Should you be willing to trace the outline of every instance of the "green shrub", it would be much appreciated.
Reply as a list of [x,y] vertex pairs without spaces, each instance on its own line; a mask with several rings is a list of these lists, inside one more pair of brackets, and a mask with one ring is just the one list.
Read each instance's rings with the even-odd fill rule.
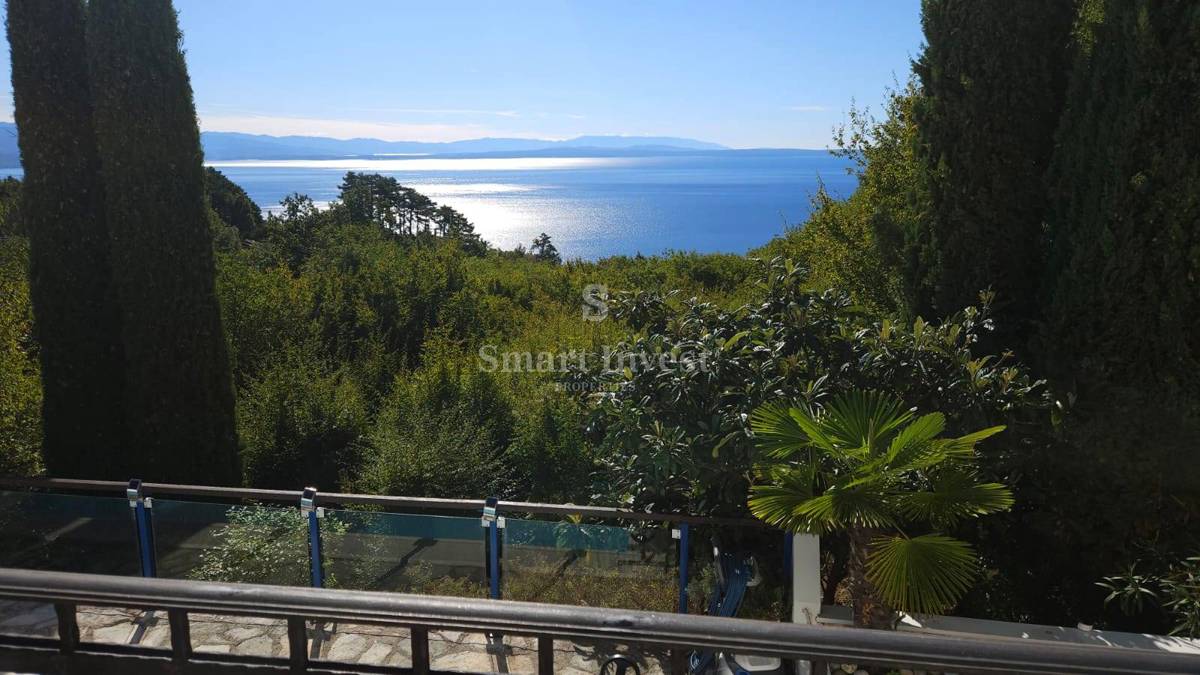
[[398,378],[393,391],[382,404],[374,425],[365,439],[364,453],[367,459],[358,488],[364,491],[381,494],[470,498],[479,498],[490,495],[509,497],[513,494],[512,469],[503,456],[512,436],[512,405],[489,374],[441,364],[431,369],[419,371],[406,378]]
[[[307,517],[296,509],[253,506],[234,506],[227,511],[228,523],[220,526],[212,534],[217,543],[200,553],[200,564],[189,572],[188,577],[196,580],[300,586],[311,584],[311,567],[309,553],[309,529]],[[346,532],[347,526],[332,516],[321,520],[322,531],[335,535]],[[338,580],[331,575],[330,562],[333,556],[324,556],[322,565],[326,587],[338,587]]]
[[287,349],[273,358],[261,375],[249,379],[239,398],[238,414],[239,432],[243,445],[244,481],[249,486],[293,489],[313,485],[329,490],[342,487],[358,466],[357,452],[359,439],[367,427],[366,405],[354,380],[346,376],[344,370],[331,368],[309,347],[302,346]]
[[42,395],[36,344],[33,338],[33,318],[26,272],[28,261],[28,242],[22,238],[14,236],[0,236],[0,475],[31,476],[41,472],[41,411]]

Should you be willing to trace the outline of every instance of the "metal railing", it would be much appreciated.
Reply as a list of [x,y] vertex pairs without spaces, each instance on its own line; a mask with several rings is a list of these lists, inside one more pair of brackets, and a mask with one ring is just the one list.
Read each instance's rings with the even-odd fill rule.
[[[686,514],[645,512],[609,507],[505,501],[497,505],[495,499],[449,499],[340,493],[317,493],[313,490],[281,490],[173,484],[49,478],[0,478],[0,487],[56,493],[82,493],[110,498],[119,495],[127,497],[134,516],[135,533],[130,542],[137,552],[142,576],[157,577],[158,572],[153,499],[180,497],[236,504],[269,502],[299,505],[309,521],[308,563],[313,586],[323,586],[322,534],[318,520],[327,505],[381,508],[385,513],[408,512],[469,512],[481,516],[485,534],[481,565],[490,596],[495,600],[501,598],[499,529],[504,527],[505,520],[498,513],[627,521],[671,525],[676,543],[672,549],[678,569],[678,592],[677,611],[687,613],[689,605],[689,528],[701,525],[714,528],[734,527],[770,531],[769,527],[757,519],[699,516]],[[780,543],[790,546],[791,535],[779,531]]]
[[[771,527],[756,519],[636,511],[627,509],[583,505],[504,501],[503,506],[506,511],[539,515],[576,516],[628,520],[764,528]],[[218,499],[231,499],[296,504],[301,497],[303,490],[281,490],[154,483],[142,483],[145,496],[185,496]],[[320,492],[321,502],[327,504],[379,506],[383,508],[478,512],[484,507],[485,499],[451,499]],[[120,481],[44,478],[0,478],[0,487],[74,491],[111,495],[124,493],[128,483]]]
[[[1143,650],[1008,639],[963,638],[606,609],[370,592],[137,578],[0,568],[0,599],[53,603],[58,614],[59,638],[0,636],[0,670],[79,673],[403,672],[430,673],[428,635],[431,628],[537,637],[539,674],[552,673],[554,640],[632,644],[671,649],[674,654],[695,649],[762,655],[824,663],[850,663],[969,673],[1200,673],[1199,657]],[[306,623],[315,619],[408,628],[412,657],[411,669],[309,661]],[[188,616],[196,612],[286,620],[290,649],[287,657],[258,657],[192,652]],[[171,637],[171,651],[128,645],[81,643],[75,615],[79,605],[167,611]]]

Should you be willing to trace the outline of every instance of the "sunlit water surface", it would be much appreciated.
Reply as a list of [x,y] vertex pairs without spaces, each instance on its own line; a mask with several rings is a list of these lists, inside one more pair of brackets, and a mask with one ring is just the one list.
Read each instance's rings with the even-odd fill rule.
[[564,256],[590,259],[619,254],[653,254],[671,250],[744,253],[805,220],[820,182],[833,196],[847,196],[855,187],[855,178],[846,172],[847,162],[822,151],[731,151],[712,153],[642,157],[433,158],[429,157],[392,157],[326,160],[249,160],[212,163],[268,210],[274,210],[283,197],[297,191],[324,205],[336,197],[342,177],[347,171],[382,173],[464,213],[488,242],[505,249],[530,242],[542,232],[548,233]]

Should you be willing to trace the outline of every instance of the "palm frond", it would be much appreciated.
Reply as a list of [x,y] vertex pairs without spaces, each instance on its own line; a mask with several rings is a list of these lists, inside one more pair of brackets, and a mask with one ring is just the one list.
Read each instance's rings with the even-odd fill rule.
[[873,489],[849,489],[835,485],[823,493],[797,505],[795,510],[797,514],[810,520],[814,528],[819,527],[821,531],[852,527],[859,527],[875,529],[895,526],[896,522],[893,511],[883,494]]
[[810,444],[809,436],[793,417],[790,406],[779,404],[766,404],[755,409],[750,415],[750,427],[754,433],[757,447],[771,457],[785,459]]
[[861,447],[873,452],[877,450],[881,439],[885,438],[889,433],[909,421],[913,415],[913,411],[903,409],[903,405],[898,399],[874,390],[852,390],[837,397],[827,405],[828,415],[822,420],[832,435],[848,447]]
[[893,438],[886,455],[886,465],[890,468],[900,468],[926,452],[931,442],[941,434],[945,427],[945,417],[940,413],[931,413],[919,417],[903,429]]
[[748,506],[754,516],[772,525],[788,531],[812,533],[820,532],[822,528],[813,525],[811,517],[802,512],[800,507],[809,501],[812,497],[811,485],[805,486],[801,477],[793,480],[785,480],[776,484],[752,486]]
[[919,613],[937,613],[950,608],[962,597],[977,574],[978,564],[973,549],[965,542],[938,534],[928,534],[910,538],[898,535],[874,539],[867,561],[867,577],[887,604],[895,609]]
[[973,458],[976,444],[1005,430],[1006,426],[1001,425],[991,427],[955,438],[946,440],[944,448],[948,456],[958,458]]
[[902,514],[910,520],[930,523],[936,527],[950,527],[967,518],[1007,510],[1013,503],[1013,495],[1009,489],[997,483],[976,483],[973,475],[963,472],[942,472],[935,478],[931,489],[927,491],[906,492],[897,496],[896,503]]

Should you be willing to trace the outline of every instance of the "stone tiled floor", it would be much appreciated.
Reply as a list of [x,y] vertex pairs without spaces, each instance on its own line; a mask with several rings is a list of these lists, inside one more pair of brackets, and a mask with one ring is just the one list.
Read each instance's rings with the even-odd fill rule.
[[[412,664],[408,629],[394,627],[340,623],[309,624],[309,658],[347,663],[405,667]],[[503,647],[491,646],[484,634],[442,630],[428,633],[432,669],[465,672],[536,673],[536,645],[535,639],[512,636],[501,638]],[[286,657],[288,650],[285,621],[251,617],[195,614],[190,617],[192,648],[198,653],[223,653]],[[167,650],[171,644],[165,612],[148,613],[134,610],[80,606],[77,613],[82,642],[134,644]],[[653,653],[643,654],[619,645],[585,644],[568,641],[555,641],[555,672],[570,675],[597,674],[604,659],[617,652],[640,661],[644,675],[662,675],[667,659],[666,654]],[[57,620],[52,606],[39,603],[0,602],[0,633],[32,636],[53,637],[57,635]]]

